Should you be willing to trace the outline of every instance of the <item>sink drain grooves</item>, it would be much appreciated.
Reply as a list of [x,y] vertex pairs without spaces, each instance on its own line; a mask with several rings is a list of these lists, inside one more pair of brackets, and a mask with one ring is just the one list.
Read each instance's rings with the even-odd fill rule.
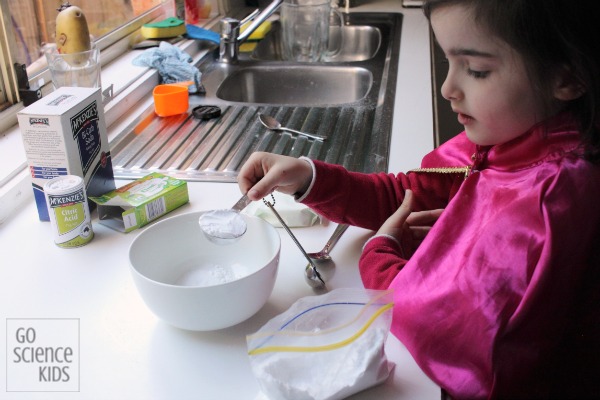
[[[264,151],[296,157],[302,156],[342,165],[352,171],[362,171],[373,157],[368,154],[374,134],[369,126],[374,122],[375,108],[368,106],[294,107],[287,106],[232,105],[222,107],[222,117],[207,121],[198,121],[185,115],[173,119],[156,117],[137,135],[131,134],[116,156],[115,176],[122,179],[131,179],[141,177],[152,171],[161,171],[171,176],[193,181],[235,182],[237,173],[252,152]],[[327,136],[328,140],[323,142],[288,133],[269,130],[258,121],[259,112],[274,116],[284,125],[294,129]]]
[[363,153],[370,136],[368,126],[372,126],[372,113],[369,113],[365,108],[357,108],[353,119],[353,123],[346,147],[346,151],[342,154],[339,163],[343,165],[348,169],[354,171],[359,171],[363,170],[364,158],[358,156]]
[[143,153],[139,154],[135,159],[132,166],[129,168],[134,169],[140,169],[145,168],[156,169],[155,164],[150,160],[155,160],[163,154],[171,141],[176,139],[181,133],[188,122],[191,122],[192,128],[195,128],[195,124],[189,117],[180,125],[173,124],[162,130],[156,135],[154,137],[150,143],[145,149]]
[[392,119],[389,115],[380,117],[376,111],[373,117],[373,125],[371,129],[371,134],[370,141],[365,144],[369,150],[364,158],[365,162],[364,172],[375,172],[386,171],[388,167],[389,149],[391,142],[391,133],[385,132],[388,128],[391,132],[392,123]]
[[240,107],[239,113],[235,113],[234,120],[231,127],[227,131],[222,139],[219,143],[213,158],[208,168],[210,170],[220,170],[222,166],[226,166],[244,141],[248,130],[248,126],[250,121],[256,118],[255,115],[257,114],[256,107],[252,107],[246,108]]
[[341,155],[345,153],[349,136],[353,133],[351,132],[352,124],[352,120],[354,112],[354,108],[345,107],[341,111],[339,116],[336,121],[335,127],[329,143],[327,152],[324,156],[324,161],[329,163],[340,164],[341,159]]
[[[261,138],[262,124],[257,119],[257,117],[254,117],[249,120],[255,122],[249,122],[249,123],[244,136],[239,142],[237,147],[225,168],[225,171],[230,172],[237,173],[254,148],[258,148]],[[258,115],[258,111],[256,111],[256,116]]]
[[189,162],[186,167],[187,171],[203,170],[216,171],[214,167],[209,167],[210,163],[212,162],[219,147],[225,139],[228,131],[235,123],[239,114],[243,111],[242,108],[234,107],[229,110],[231,110],[211,134],[206,136],[204,141],[198,146],[192,154]]
[[175,130],[189,117],[185,114],[161,119],[155,118],[143,131],[138,134],[134,134],[132,139],[115,157],[114,162],[115,168],[126,168],[128,164],[132,164],[135,160],[145,149],[150,147],[153,140],[163,132],[168,135],[171,132]]
[[170,171],[177,171],[183,169],[190,157],[196,150],[197,148],[218,126],[215,120],[210,120],[208,121],[204,121],[196,125],[196,129],[190,133],[187,140],[173,153],[169,156],[167,164],[168,165],[167,169]]
[[176,130],[172,136],[163,146],[160,152],[159,152],[153,157],[149,168],[153,170],[159,170],[167,165],[168,160],[180,149],[181,149],[188,139],[196,129],[200,122],[192,118],[188,118],[181,126],[180,128]]

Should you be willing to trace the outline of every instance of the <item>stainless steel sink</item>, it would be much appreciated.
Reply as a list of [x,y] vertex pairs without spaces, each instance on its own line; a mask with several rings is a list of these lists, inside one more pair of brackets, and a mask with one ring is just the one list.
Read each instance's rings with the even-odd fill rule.
[[373,83],[373,74],[368,70],[361,67],[338,66],[326,67],[307,65],[295,65],[291,66],[257,66],[240,69],[227,77],[219,87],[216,94],[219,99],[234,102],[287,105],[334,105],[351,103],[359,101],[366,96]]
[[[151,106],[133,125],[114,140],[112,152],[115,177],[132,180],[156,170],[185,180],[231,182],[235,181],[239,169],[253,151],[265,151],[297,157],[302,156],[342,165],[352,171],[378,172],[387,170],[400,42],[402,13],[344,13],[344,27],[349,33],[345,45],[337,57],[318,63],[296,63],[280,60],[274,44],[279,39],[276,26],[263,40],[253,53],[241,53],[237,63],[218,63],[218,48],[214,47],[198,64],[206,92],[203,96],[191,96],[189,112],[177,116],[162,118],[156,116]],[[260,112],[276,117],[283,125],[293,129],[328,137],[324,142],[267,129],[257,120]],[[192,109],[201,105],[216,105],[222,109],[221,117],[209,120],[197,120],[192,115]],[[198,46],[207,46],[206,42],[199,42]]]
[[[324,62],[353,62],[371,59],[378,51],[382,41],[381,31],[377,27],[365,25],[346,25],[342,26],[330,26],[329,47],[331,52],[338,51],[332,56],[326,57]],[[256,48],[252,53],[251,58],[259,60],[283,60],[282,41],[281,29],[279,22],[274,22],[271,34],[258,44]]]

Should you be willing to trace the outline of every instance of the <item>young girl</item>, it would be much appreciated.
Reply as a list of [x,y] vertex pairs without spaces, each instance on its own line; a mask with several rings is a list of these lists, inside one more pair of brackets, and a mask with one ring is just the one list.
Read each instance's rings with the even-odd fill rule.
[[[442,90],[466,130],[425,157],[420,168],[405,174],[361,174],[316,161],[255,152],[243,167],[238,178],[240,189],[255,201],[275,190],[290,194],[332,220],[377,230],[377,234],[366,243],[359,265],[364,286],[376,289],[395,288],[393,333],[403,342],[423,370],[453,398],[598,398],[600,394],[600,210],[600,144],[600,71],[599,24],[594,0],[428,0],[423,7],[449,63],[449,72]],[[411,225],[439,217],[418,248],[412,246]]]

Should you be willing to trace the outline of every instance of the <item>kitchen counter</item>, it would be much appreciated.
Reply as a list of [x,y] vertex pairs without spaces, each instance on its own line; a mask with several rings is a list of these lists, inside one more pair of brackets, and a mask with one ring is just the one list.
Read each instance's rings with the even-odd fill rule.
[[[245,335],[256,331],[271,318],[284,311],[300,297],[315,295],[302,278],[306,261],[284,230],[278,228],[282,241],[280,268],[274,290],[266,305],[253,317],[237,326],[213,332],[188,332],[171,327],[157,319],[143,303],[132,281],[127,258],[129,245],[140,231],[122,234],[93,221],[95,237],[88,245],[74,249],[61,249],[53,244],[50,224],[39,222],[33,201],[29,201],[0,227],[0,317],[4,326],[0,333],[0,381],[0,399],[167,399],[250,400],[263,398],[252,374],[246,349]],[[420,158],[433,147],[428,27],[419,9],[400,9],[397,1],[368,4],[371,11],[400,11],[405,14],[396,95],[390,171],[402,171],[418,166]],[[78,350],[78,367],[72,370],[69,391],[57,392],[59,385],[48,383],[41,392],[13,391],[21,387],[15,374],[14,326],[26,328],[32,323],[49,323],[64,323],[65,331],[54,334],[68,336],[76,329],[71,345]],[[390,334],[386,343],[387,357],[396,364],[393,374],[384,384],[355,395],[351,399],[438,399],[441,391],[421,371],[403,345]],[[332,252],[337,271],[329,284],[330,288],[361,286],[357,265],[362,246],[372,232],[351,226]],[[194,182],[189,184],[190,203],[168,215],[218,208],[234,203],[239,197],[238,185],[227,183]],[[307,251],[320,250],[336,226],[330,223],[306,228],[296,228],[294,232]],[[30,344],[36,341],[29,335]]]

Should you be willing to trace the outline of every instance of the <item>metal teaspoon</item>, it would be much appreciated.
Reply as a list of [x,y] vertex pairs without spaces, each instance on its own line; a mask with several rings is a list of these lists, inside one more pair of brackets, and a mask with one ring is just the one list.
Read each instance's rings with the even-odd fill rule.
[[263,114],[259,114],[259,119],[262,124],[269,129],[274,130],[280,130],[285,131],[299,135],[305,136],[316,140],[325,141],[327,137],[306,133],[288,128],[282,126],[281,123],[274,118],[270,116]]

